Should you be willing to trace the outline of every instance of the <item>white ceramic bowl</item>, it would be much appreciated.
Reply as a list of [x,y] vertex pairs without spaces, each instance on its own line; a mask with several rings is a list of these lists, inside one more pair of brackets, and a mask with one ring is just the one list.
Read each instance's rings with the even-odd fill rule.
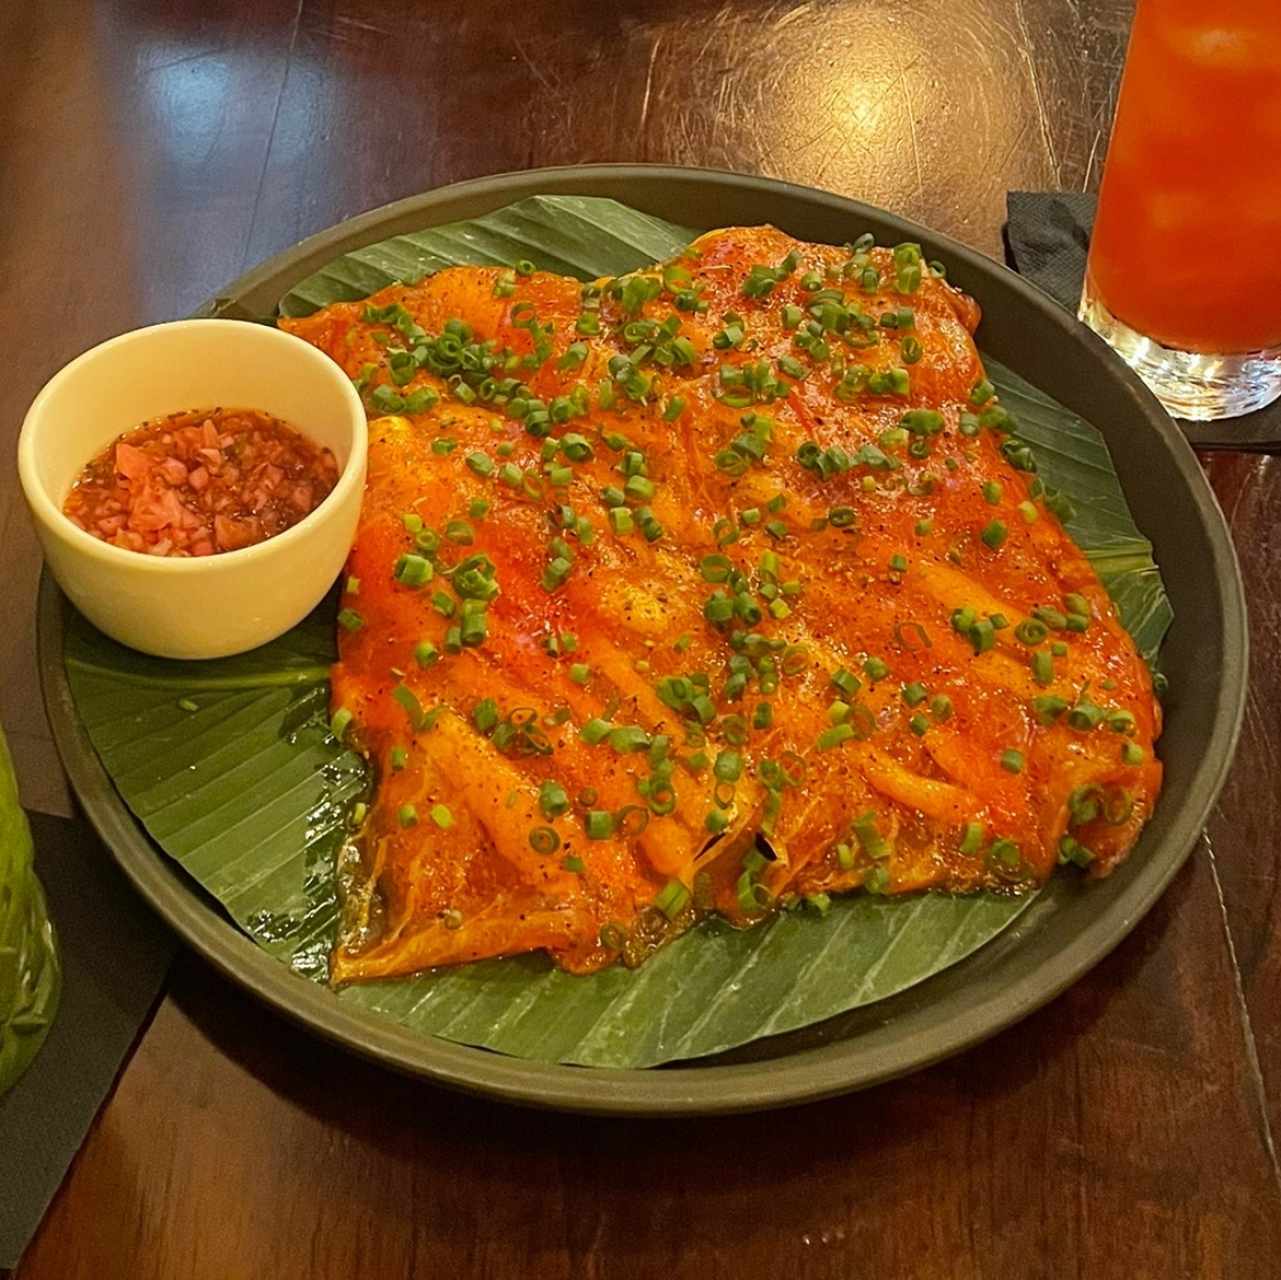
[[[63,368],[38,394],[24,420],[18,447],[19,476],[50,570],[69,599],[98,628],[124,644],[154,655],[188,659],[217,657],[249,650],[286,632],[319,602],[340,572],[354,536],[364,486],[367,446],[366,420],[361,400],[344,372],[324,354],[298,338],[265,325],[227,320],[188,320],[136,330],[94,347]],[[121,434],[165,413],[217,407],[257,409],[281,418],[333,452],[341,470],[335,488],[308,516],[283,533],[247,548],[200,558],[155,557],[112,546],[86,533],[61,512],[63,502],[85,464]]]

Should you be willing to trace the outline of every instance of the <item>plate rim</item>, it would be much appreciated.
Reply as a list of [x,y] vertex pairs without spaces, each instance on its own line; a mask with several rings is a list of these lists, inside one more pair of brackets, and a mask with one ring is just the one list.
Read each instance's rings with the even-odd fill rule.
[[[298,1024],[367,1058],[455,1089],[548,1109],[610,1115],[665,1116],[745,1112],[809,1102],[884,1082],[935,1063],[994,1035],[1052,1000],[1108,954],[1151,908],[1190,854],[1230,768],[1244,713],[1248,666],[1246,608],[1239,566],[1223,514],[1189,444],[1171,424],[1164,435],[1212,549],[1214,576],[1224,593],[1222,678],[1215,691],[1213,728],[1170,835],[1150,852],[1139,874],[1056,954],[1053,975],[1036,966],[981,1002],[957,1010],[942,1028],[924,1028],[886,1047],[861,1048],[857,1037],[802,1050],[779,1060],[627,1070],[577,1067],[519,1059],[409,1031],[388,1018],[345,1009],[323,988],[299,979],[196,894],[123,803],[77,717],[62,659],[64,600],[45,569],[38,594],[37,645],[41,687],[57,750],[87,817],[136,889],[182,938],[225,974]],[[430,226],[432,209],[471,196],[495,208],[535,194],[586,194],[566,188],[640,180],[698,184],[802,199],[856,219],[888,220],[978,275],[994,275],[1043,315],[1068,343],[1086,348],[1111,365],[1138,412],[1156,425],[1168,420],[1153,396],[1104,344],[1040,289],[980,252],[892,212],[819,189],[724,170],[641,164],[600,164],[523,170],[475,178],[393,201],[328,227],[246,271],[196,313],[212,314],[289,266],[300,279],[333,257],[339,242],[382,238],[377,230],[399,216],[422,213]]]

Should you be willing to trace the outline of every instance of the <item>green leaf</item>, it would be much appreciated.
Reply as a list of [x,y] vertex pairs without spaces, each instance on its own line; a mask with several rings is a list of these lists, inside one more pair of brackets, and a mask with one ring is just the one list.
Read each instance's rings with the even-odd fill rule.
[[26,816],[21,807],[7,743],[0,732],[0,1095],[4,1094],[23,1073],[42,1044],[56,1014],[61,991],[61,969],[53,926],[49,919],[43,890],[34,872],[32,842]]
[[1157,653],[1174,616],[1152,555],[1152,545],[1135,526],[1104,439],[1094,428],[997,361],[984,356],[985,367],[1005,406],[1017,423],[1016,435],[1032,446],[1041,477],[1047,485],[1070,496],[1075,511],[1064,526],[1085,553],[1116,604],[1122,621],[1149,665],[1155,665]]
[[[336,924],[334,859],[343,836],[348,806],[365,793],[364,765],[328,733],[326,676],[333,653],[333,600],[287,636],[249,655],[208,663],[169,663],[125,651],[77,619],[67,632],[66,658],[73,694],[88,733],[127,803],[157,842],[221,903],[248,934],[305,978],[323,982]],[[761,928],[739,931],[709,920],[661,951],[636,972],[617,967],[588,977],[565,975],[539,955],[488,961],[434,973],[347,988],[333,998],[389,1017],[425,1034],[535,1059],[612,1067],[639,1067],[704,1055],[813,1023],[901,991],[958,961],[1011,924],[1031,898],[931,895],[891,899],[860,895],[835,900],[826,918],[808,910],[782,914]],[[452,264],[531,261],[541,268],[589,278],[624,272],[673,254],[695,234],[608,201],[576,197],[538,197],[478,219],[409,235],[351,253],[300,284],[282,301],[282,311],[296,315]],[[1170,616],[1149,544],[1132,525],[1105,446],[1094,429],[992,361],[989,373],[1034,450],[1046,483],[1071,495],[1077,511],[1067,526],[1095,563],[1145,653],[1154,655]]]
[[395,282],[414,282],[425,275],[451,265],[512,265],[521,260],[532,262],[537,269],[589,279],[625,273],[672,255],[699,233],[670,224],[608,199],[566,196],[536,196],[481,217],[395,237],[345,254],[294,287],[279,303],[282,315],[302,316],[332,302],[360,299]]
[[[791,1030],[894,993],[963,958],[1026,909],[1030,898],[925,895],[908,901],[860,896],[836,900],[823,920],[808,910],[783,914],[762,929],[739,931],[711,921],[657,954],[637,972],[617,968],[583,978],[564,974],[541,957],[494,960],[406,979],[346,988],[335,998],[394,1018],[424,1032],[525,1057],[603,1066],[646,1066],[673,1059],[705,1055],[765,1035]],[[350,805],[366,791],[361,759],[341,747],[328,730],[326,684],[250,684],[262,668],[261,653],[196,665],[185,688],[166,680],[152,688],[135,679],[140,658],[71,615],[66,636],[66,660],[74,698],[84,726],[121,794],[153,838],[265,948],[303,975],[323,982],[336,925],[334,865]],[[314,651],[313,633],[326,625],[332,635],[334,603],[330,601],[291,634],[299,639],[298,662]],[[289,636],[275,646],[284,658]]]

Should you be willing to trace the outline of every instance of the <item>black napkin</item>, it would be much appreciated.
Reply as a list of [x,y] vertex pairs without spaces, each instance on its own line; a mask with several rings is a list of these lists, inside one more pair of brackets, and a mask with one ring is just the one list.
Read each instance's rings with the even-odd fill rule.
[[93,1121],[141,1027],[155,1003],[176,948],[175,940],[137,895],[86,823],[32,812],[29,816],[35,845],[35,866],[47,893],[50,915],[58,932],[65,974],[60,1008],[48,1038],[22,1078],[0,1101],[0,1271],[15,1267]]
[[[1009,264],[1056,299],[1061,305],[1075,313],[1079,301],[1096,201],[1094,195],[1071,192],[1008,192],[1007,199],[1006,251]],[[1281,400],[1256,412],[1238,418],[1207,422],[1173,419],[1196,447],[1267,451],[1281,449]]]

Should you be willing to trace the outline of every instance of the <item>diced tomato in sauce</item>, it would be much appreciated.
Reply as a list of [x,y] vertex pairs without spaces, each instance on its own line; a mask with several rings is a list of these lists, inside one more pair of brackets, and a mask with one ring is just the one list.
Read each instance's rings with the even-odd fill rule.
[[87,532],[117,547],[158,556],[204,556],[251,546],[284,531],[308,515],[332,490],[339,476],[335,456],[280,419],[256,410],[216,408],[175,413],[146,423],[118,439],[86,466],[64,503],[64,513]]

